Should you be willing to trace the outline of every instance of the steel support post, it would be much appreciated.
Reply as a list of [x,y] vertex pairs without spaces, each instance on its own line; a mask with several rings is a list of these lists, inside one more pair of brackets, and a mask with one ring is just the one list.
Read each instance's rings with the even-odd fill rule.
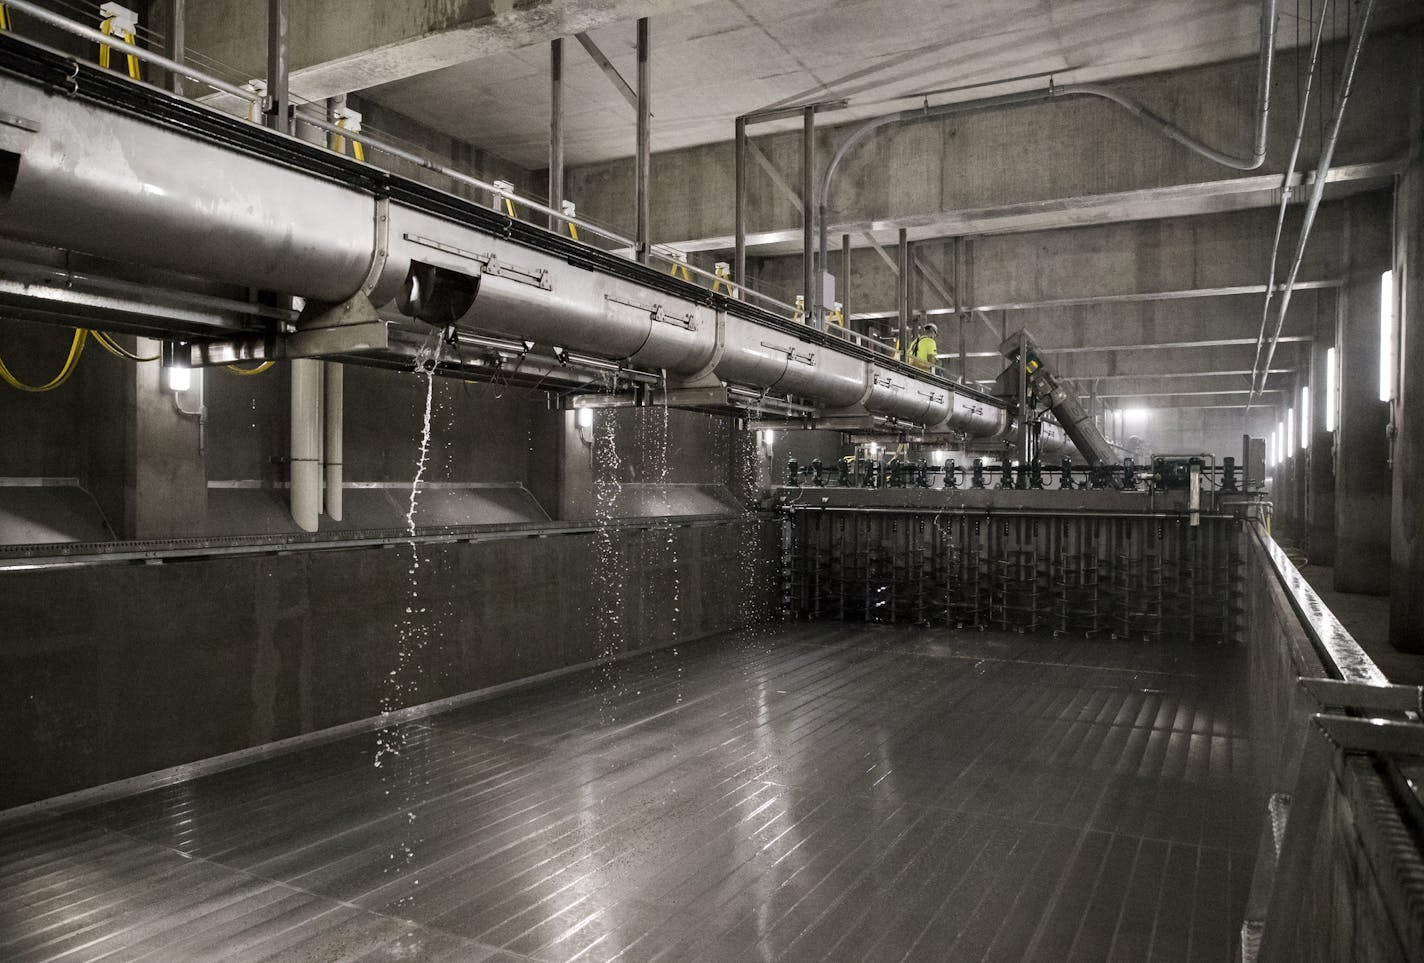
[[747,231],[746,216],[746,163],[747,145],[746,122],[745,117],[738,117],[735,122],[735,231],[734,278],[737,285],[742,286],[746,285],[746,235]]
[[[563,69],[564,63],[562,39],[556,38],[550,42],[550,69],[551,99],[548,188],[548,206],[554,210],[561,210],[564,197],[563,95]],[[560,222],[551,216],[549,226],[551,230],[561,230]]]
[[1020,428],[1019,432],[1018,457],[1021,466],[1027,466],[1031,459],[1032,444],[1031,433],[1031,423],[1028,400],[1028,373],[1026,368],[1027,356],[1027,334],[1020,332],[1017,362],[1018,376],[1018,415]]
[[961,383],[968,383],[967,337],[968,313],[965,309],[972,304],[969,295],[969,285],[967,267],[965,260],[965,242],[960,238],[954,238],[952,247],[954,270],[954,283],[955,305],[958,321],[959,361],[959,376]]
[[838,285],[838,293],[841,304],[841,316],[846,327],[851,328],[849,320],[850,312],[849,292],[850,288],[851,262],[851,243],[849,234],[842,234],[842,251],[841,274]]
[[807,105],[803,111],[802,152],[802,181],[801,196],[803,211],[803,295],[807,322],[814,327],[820,327],[820,293],[817,289],[817,281],[815,259],[815,201],[813,196],[814,186],[814,136],[815,108]]
[[267,92],[268,98],[267,127],[286,133],[291,133],[290,102],[288,85],[289,75],[289,0],[268,0]]
[[[181,64],[185,57],[186,0],[168,0],[165,22],[164,53],[169,59]],[[165,88],[178,96],[185,96],[184,77],[169,70],[165,78]]]
[[906,228],[900,228],[898,235],[898,284],[897,288],[898,340],[899,355],[903,359],[907,358],[910,342],[909,317],[909,289],[910,269],[908,236]]
[[638,260],[646,264],[649,260],[650,242],[650,145],[651,127],[649,39],[648,18],[644,17],[637,20],[637,89],[638,105],[637,128],[636,213],[637,220],[635,240]]

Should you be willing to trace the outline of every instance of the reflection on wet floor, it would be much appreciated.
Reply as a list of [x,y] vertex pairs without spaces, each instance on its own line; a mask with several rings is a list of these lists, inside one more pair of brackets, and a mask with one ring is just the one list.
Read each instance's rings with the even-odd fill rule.
[[0,844],[0,957],[9,960],[155,959],[746,960],[1230,960],[1255,842],[1239,650],[838,625],[782,627],[760,636],[696,643],[432,717],[409,727],[397,767],[402,791],[391,791],[391,770],[373,768],[374,736],[351,738],[103,805],[8,827]]

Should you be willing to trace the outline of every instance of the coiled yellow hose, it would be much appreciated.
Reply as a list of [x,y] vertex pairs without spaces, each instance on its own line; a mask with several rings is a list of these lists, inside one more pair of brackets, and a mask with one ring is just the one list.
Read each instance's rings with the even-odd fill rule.
[[44,385],[29,385],[16,378],[0,358],[0,378],[12,387],[25,392],[36,393],[48,392],[61,386],[69,379],[76,367],[85,346],[89,332],[85,329],[76,328],[67,358],[60,372]]
[[242,368],[236,365],[225,365],[225,370],[237,375],[246,376],[258,375],[266,371],[272,367],[275,361],[266,361],[254,368],[248,369]]
[[96,342],[109,353],[117,357],[140,363],[160,360],[158,356],[143,357],[130,352],[114,340],[112,336],[104,332],[96,330],[90,330],[89,334],[93,336]]

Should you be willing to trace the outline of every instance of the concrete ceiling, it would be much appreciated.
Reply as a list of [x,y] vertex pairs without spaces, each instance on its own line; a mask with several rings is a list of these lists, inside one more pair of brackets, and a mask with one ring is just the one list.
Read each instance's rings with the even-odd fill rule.
[[[1253,0],[715,0],[651,18],[653,147],[659,151],[730,139],[735,116],[768,107],[846,98],[850,108],[827,114],[823,123],[839,123],[906,107],[910,93],[992,83],[993,87],[932,95],[934,103],[1043,86],[1050,70],[1059,82],[1103,80],[1249,56],[1257,49],[1259,4]],[[539,43],[374,87],[363,94],[378,103],[535,171],[547,166],[550,103],[548,45]],[[575,40],[565,42],[565,157],[570,166],[632,155],[634,111]],[[631,84],[636,73],[633,23],[625,22],[596,28],[589,34]],[[1309,41],[1296,10],[1308,15],[1310,0],[1281,0],[1280,45]],[[1377,0],[1375,28],[1419,16],[1416,0]]]

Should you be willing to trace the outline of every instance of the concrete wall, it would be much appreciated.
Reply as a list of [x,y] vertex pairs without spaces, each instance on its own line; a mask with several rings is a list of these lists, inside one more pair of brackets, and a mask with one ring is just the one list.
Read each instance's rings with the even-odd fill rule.
[[[248,481],[276,487],[287,482],[290,377],[284,364],[251,378],[212,368],[202,374],[207,420],[201,448],[198,418],[179,413],[155,363],[136,364],[107,355],[91,339],[70,382],[51,392],[35,396],[0,386],[0,418],[7,427],[7,444],[0,447],[0,477],[73,476],[92,492],[119,537],[159,537],[203,532],[209,482]],[[537,454],[557,443],[554,434],[538,429],[533,419],[548,408],[547,394],[439,377],[432,404],[432,442],[425,476],[428,481],[532,484]],[[411,373],[347,366],[345,381],[345,476],[348,482],[408,482],[415,474],[424,409],[425,380]],[[71,329],[7,321],[0,325],[0,354],[18,377],[41,383],[61,367]]]
[[[47,476],[81,477],[87,473],[88,410],[84,390],[85,376],[94,366],[92,355],[100,352],[96,344],[86,348],[89,364],[81,357],[80,367],[66,386],[43,394],[22,393],[0,383],[0,424],[4,425],[5,442],[0,447],[0,477],[24,477]],[[14,377],[26,384],[38,386],[46,383],[62,369],[74,334],[71,328],[6,321],[0,328],[0,358]]]
[[[363,130],[375,137],[408,150],[414,147],[416,153],[466,174],[491,183],[497,178],[514,184],[517,193],[527,196],[543,197],[547,192],[547,176],[538,172],[531,172],[498,155],[467,142],[442,133],[367,99],[354,96],[348,99],[351,107],[362,113]],[[494,201],[490,194],[454,181],[446,176],[379,152],[367,151],[367,159],[382,168],[487,205]]]
[[[766,616],[774,583],[775,540],[770,526],[750,517],[745,521],[421,547],[417,593],[410,590],[410,552],[403,547],[204,560],[171,564],[36,571],[0,574],[0,623],[9,627],[0,658],[0,723],[9,735],[0,742],[1,808],[373,716],[386,707],[416,704],[596,659],[745,626]],[[425,612],[401,641],[408,605]],[[404,664],[398,655],[403,643],[412,653]]]

